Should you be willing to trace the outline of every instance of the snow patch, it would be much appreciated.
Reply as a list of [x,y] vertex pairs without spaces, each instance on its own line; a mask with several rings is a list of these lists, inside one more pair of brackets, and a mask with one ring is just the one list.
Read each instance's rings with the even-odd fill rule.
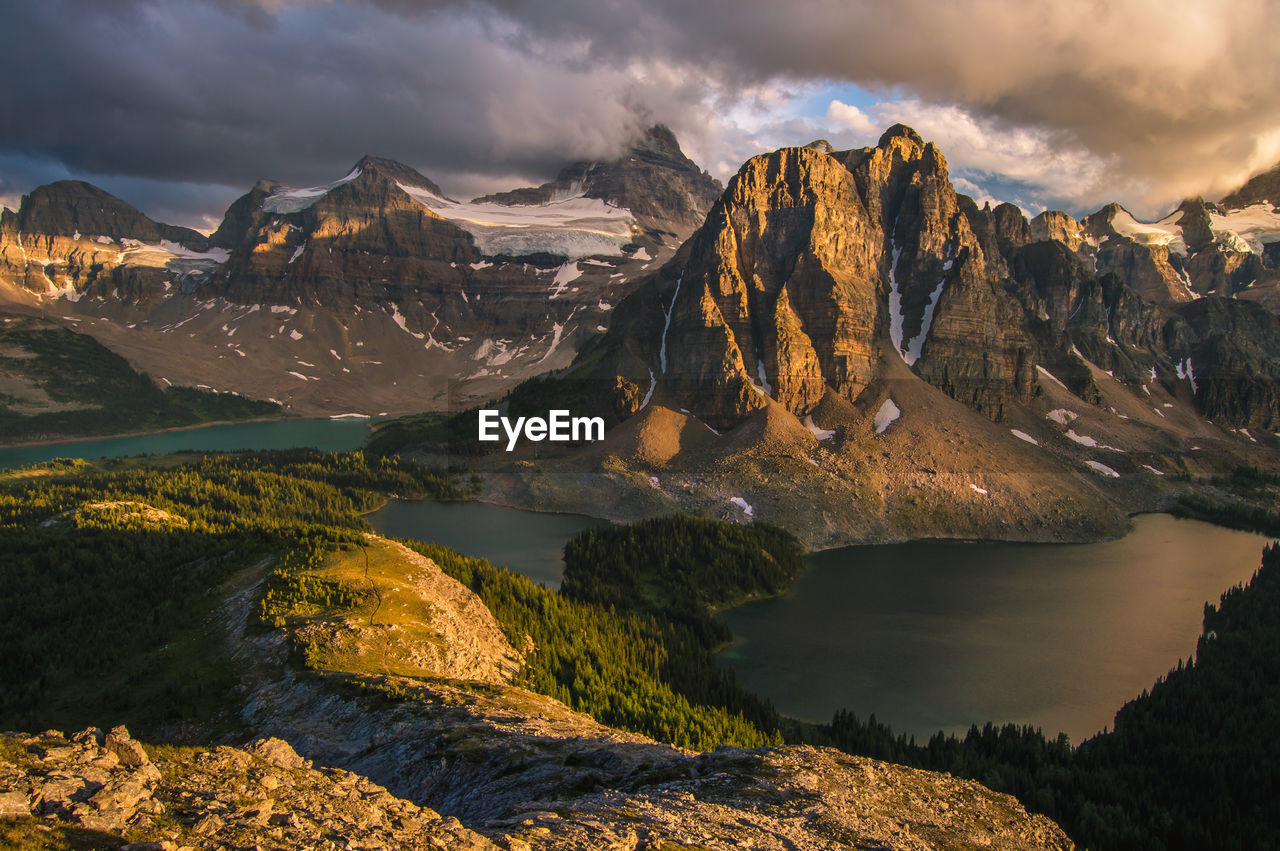
[[1119,234],[1143,245],[1167,247],[1170,253],[1186,256],[1187,247],[1178,223],[1182,215],[1181,210],[1158,222],[1150,224],[1139,222],[1126,210],[1118,208],[1111,222],[1112,226]]
[[970,482],[969,486],[972,490],[981,495],[988,495],[988,491],[986,489],[982,488],[975,484],[971,483]]
[[683,277],[679,277],[677,281],[671,302],[665,312],[664,323],[660,345],[660,367],[662,374],[666,374],[667,367],[666,348],[667,336],[675,303],[678,296]]
[[1086,460],[1086,465],[1104,477],[1110,477],[1119,478],[1120,474],[1111,468],[1099,462],[1091,460]]
[[1077,434],[1072,428],[1066,432],[1066,436],[1073,441],[1081,445],[1095,449],[1098,445],[1096,439],[1088,436]]
[[772,388],[767,379],[766,371],[764,363],[762,359],[758,359],[757,368],[758,383],[753,381],[752,385],[755,390],[768,397],[772,397]]
[[568,284],[580,277],[582,273],[577,262],[568,262],[558,268],[552,282],[551,293],[547,298],[555,299],[568,289]]
[[811,415],[806,415],[803,424],[818,440],[828,440],[834,437],[835,433],[835,429],[822,429],[814,422]]
[[472,234],[477,246],[483,254],[491,256],[504,255],[518,256],[541,252],[560,255],[572,260],[591,255],[621,256],[623,245],[630,241],[634,218],[630,211],[598,199],[586,198],[579,189],[543,204],[531,205],[507,205],[488,202],[466,203],[440,197],[421,187],[396,184],[417,202]]
[[1260,203],[1224,214],[1209,212],[1210,226],[1216,241],[1238,250],[1247,250],[1260,255],[1265,245],[1280,241],[1280,212],[1264,203]]
[[1049,412],[1045,417],[1065,427],[1078,418],[1079,414],[1066,409],[1056,409]]
[[1028,434],[1018,429],[1011,429],[1012,434],[1019,439],[1037,446],[1039,445],[1039,441]]
[[1151,466],[1146,464],[1140,465],[1155,475],[1164,477],[1165,473]]
[[361,173],[361,169],[353,169],[350,173],[340,180],[321,186],[297,189],[285,187],[277,188],[263,201],[262,210],[265,212],[285,214],[299,212],[308,208],[330,191],[356,179]]
[[902,297],[896,278],[896,268],[900,254],[900,249],[895,246],[892,252],[891,265],[889,271],[890,294],[889,298],[890,316],[890,331],[891,341],[895,351],[901,356],[903,351],[902,339],[903,335]]
[[299,340],[303,338],[303,334],[292,328],[289,333],[290,338],[295,341]]
[[741,497],[733,497],[727,501],[743,511],[746,516],[750,517],[754,517],[754,508]]
[[1070,392],[1066,385],[1050,373],[1048,370],[1041,366],[1037,365],[1037,370],[1040,374],[1054,383],[1063,389]]
[[907,343],[906,350],[902,352],[903,359],[909,366],[914,364],[920,357],[923,345],[926,339],[932,324],[934,313],[944,287],[945,280],[939,282],[937,286],[932,292],[923,312],[920,330],[916,337]]
[[901,411],[891,398],[887,398],[882,404],[875,415],[874,422],[874,429],[876,434],[882,434],[900,417]]
[[401,330],[417,339],[422,340],[426,339],[426,334],[418,332],[412,332],[407,327],[406,318],[400,312],[398,304],[392,303],[393,312],[392,313],[392,318],[395,324],[399,326]]
[[649,373],[651,382],[647,392],[638,410],[643,410],[648,405],[651,400],[656,388],[656,377],[650,368]]
[[302,255],[306,248],[307,244],[305,241],[295,250],[288,261],[288,264],[292,264]]

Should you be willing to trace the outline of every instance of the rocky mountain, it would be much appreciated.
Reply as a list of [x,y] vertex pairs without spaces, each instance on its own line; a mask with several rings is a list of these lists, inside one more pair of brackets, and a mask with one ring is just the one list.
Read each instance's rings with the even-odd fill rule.
[[73,323],[159,379],[280,400],[301,413],[414,411],[497,394],[520,379],[569,362],[581,343],[606,327],[610,310],[644,270],[666,258],[701,220],[720,187],[684,156],[670,131],[657,126],[619,161],[573,165],[554,183],[501,198],[460,202],[447,197],[437,184],[408,166],[378,157],[364,156],[343,178],[322,186],[298,189],[265,179],[231,205],[220,227],[210,236],[159,224],[88,184],[70,182],[40,188],[0,222],[0,293],[9,306]]
[[644,229],[675,237],[697,228],[722,190],[720,184],[684,155],[673,133],[663,125],[655,125],[619,159],[611,162],[578,162],[564,168],[555,180],[534,189],[523,189],[490,195],[475,200],[506,205],[538,205],[576,196],[598,199],[630,211]]
[[[1207,252],[1230,256],[1236,240],[1265,247],[1272,231],[1243,229],[1243,214],[1207,211],[1207,234],[1191,227],[1203,205],[1183,204],[1178,233],[1138,224],[1115,204],[1080,222],[1063,213],[1045,213],[1029,221],[1012,205],[982,208],[954,190],[941,152],[901,125],[889,129],[875,147],[841,152],[819,143],[754,157],[733,178],[700,229],[647,283],[617,307],[609,332],[562,377],[566,387],[592,387],[578,401],[616,424],[604,445],[563,453],[540,473],[502,458],[491,459],[491,495],[501,501],[633,516],[685,508],[722,517],[758,517],[798,530],[812,545],[933,535],[1075,539],[1118,533],[1128,512],[1155,508],[1171,497],[1167,475],[1253,463],[1274,466],[1280,420],[1280,319],[1257,301],[1199,292],[1176,282]],[[1246,250],[1252,264],[1265,264],[1265,251]]]

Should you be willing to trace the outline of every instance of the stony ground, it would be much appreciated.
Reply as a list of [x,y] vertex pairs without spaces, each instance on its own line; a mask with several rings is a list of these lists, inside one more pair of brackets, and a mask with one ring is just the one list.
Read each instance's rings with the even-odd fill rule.
[[198,849],[302,848],[313,849],[493,849],[493,843],[452,820],[396,797],[368,779],[340,769],[314,767],[279,739],[260,739],[241,749],[223,746],[205,752],[157,748],[155,759],[120,726],[104,736],[99,729],[85,730],[69,738],[53,730],[32,737],[5,736],[0,779],[0,847],[57,847],[60,840],[73,847],[168,851],[185,848]]

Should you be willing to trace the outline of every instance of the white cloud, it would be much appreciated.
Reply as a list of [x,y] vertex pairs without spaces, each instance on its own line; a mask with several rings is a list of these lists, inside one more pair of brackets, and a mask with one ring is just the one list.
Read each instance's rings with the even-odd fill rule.
[[869,136],[873,137],[884,129],[858,107],[833,99],[828,107],[827,118],[845,126],[857,136]]

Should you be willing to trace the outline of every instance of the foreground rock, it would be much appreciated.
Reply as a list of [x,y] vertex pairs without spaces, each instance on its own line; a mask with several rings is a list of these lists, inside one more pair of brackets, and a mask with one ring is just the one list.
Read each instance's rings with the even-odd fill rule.
[[[53,730],[34,737],[8,735],[2,739],[9,757],[0,762],[0,839],[23,827],[28,836],[72,828],[92,831],[106,847],[168,851],[184,848],[539,849],[664,848],[677,844],[703,848],[1068,849],[1074,846],[1050,820],[1028,814],[1010,798],[965,781],[810,747],[749,751],[727,748],[696,757],[649,744],[643,763],[569,741],[559,755],[566,768],[561,776],[545,772],[537,785],[528,785],[525,805],[479,820],[484,836],[441,814],[398,797],[363,776],[335,768],[316,768],[281,739],[258,739],[242,749],[224,746],[209,750],[160,748],[154,760],[121,727],[104,738],[93,728],[67,739]],[[644,768],[620,789],[597,784],[584,794],[582,774],[567,766],[586,760],[604,783],[622,765]],[[476,810],[493,807],[482,785],[467,796]]]
[[10,841],[21,828],[27,838],[75,829],[93,832],[72,834],[84,840],[96,834],[95,847],[166,851],[182,848],[221,849],[231,848],[494,849],[493,842],[432,811],[397,798],[365,778],[338,769],[313,767],[281,740],[261,739],[242,749],[222,746],[210,751],[160,749],[154,762],[124,728],[117,728],[104,738],[100,730],[88,729],[68,739],[53,730],[33,737],[8,735],[2,739],[8,757],[0,762],[0,837]]

